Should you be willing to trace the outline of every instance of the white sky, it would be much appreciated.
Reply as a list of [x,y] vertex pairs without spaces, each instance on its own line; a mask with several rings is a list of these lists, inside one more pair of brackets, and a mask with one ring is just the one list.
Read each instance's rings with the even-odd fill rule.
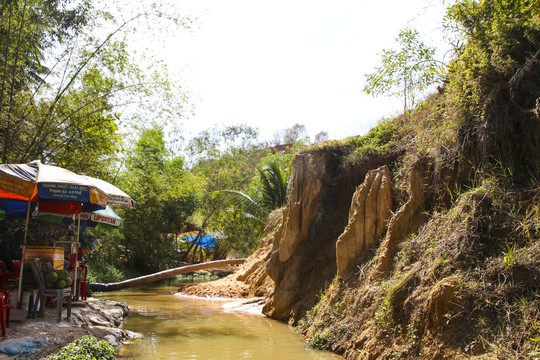
[[380,0],[376,1],[344,0],[276,0],[272,1],[250,0],[183,0],[177,3],[183,13],[198,16],[196,27],[190,32],[178,32],[159,50],[171,69],[179,74],[183,87],[190,92],[190,101],[195,107],[194,114],[183,120],[184,128],[193,135],[214,125],[247,124],[260,129],[262,140],[272,140],[274,132],[299,123],[305,125],[312,137],[319,131],[327,131],[332,139],[364,134],[382,118],[397,114],[402,107],[400,99],[376,98],[363,94],[364,74],[372,72],[379,59],[378,54],[382,49],[395,47],[394,39],[402,28],[409,26],[417,28],[428,45],[437,45],[442,39],[441,26],[443,7],[440,0]]

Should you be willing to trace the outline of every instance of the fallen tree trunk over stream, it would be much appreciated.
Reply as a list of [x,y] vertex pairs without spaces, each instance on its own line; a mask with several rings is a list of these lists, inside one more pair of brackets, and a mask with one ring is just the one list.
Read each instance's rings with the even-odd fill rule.
[[145,284],[153,282],[181,274],[193,272],[205,269],[220,267],[228,265],[239,265],[245,262],[245,259],[227,259],[221,260],[213,261],[190,265],[183,266],[139,277],[114,283],[89,283],[88,288],[94,291],[112,291]]

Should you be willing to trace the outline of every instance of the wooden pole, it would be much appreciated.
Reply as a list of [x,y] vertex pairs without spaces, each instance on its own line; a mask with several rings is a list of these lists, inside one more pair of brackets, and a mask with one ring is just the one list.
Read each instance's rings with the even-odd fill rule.
[[[23,290],[22,292],[23,277],[24,263],[26,252],[26,248],[28,228],[29,222],[31,202],[32,200],[32,194],[28,198],[27,214],[25,227],[25,231],[23,240],[21,264],[19,278],[19,284],[17,300],[17,307],[18,309],[22,308],[22,302]],[[35,187],[34,190],[37,195],[37,183],[39,176],[40,167],[38,167],[37,171]],[[38,199],[36,196],[36,201]]]
[[25,229],[22,248],[22,256],[20,270],[19,278],[19,282],[17,298],[17,308],[22,308],[22,291],[23,277],[24,263],[26,251],[27,235],[28,231],[29,221],[31,202],[31,198],[29,198],[28,202]]
[[[78,295],[80,292],[80,282],[76,281],[79,277],[78,270],[78,263],[77,256],[78,256],[76,253],[75,257],[74,272],[74,278],[73,280],[74,284],[73,288],[74,290],[72,296],[75,301],[78,301]],[[75,245],[78,253],[78,249],[80,245],[80,212],[77,216],[78,221],[77,226],[77,230],[76,241]]]
[[88,284],[88,288],[95,291],[110,291],[124,289],[130,287],[141,285],[157,281],[177,275],[185,273],[193,272],[205,269],[219,267],[227,265],[239,265],[245,262],[245,259],[226,259],[224,260],[219,260],[179,267],[131,279],[119,282],[106,284],[104,283],[92,283]]

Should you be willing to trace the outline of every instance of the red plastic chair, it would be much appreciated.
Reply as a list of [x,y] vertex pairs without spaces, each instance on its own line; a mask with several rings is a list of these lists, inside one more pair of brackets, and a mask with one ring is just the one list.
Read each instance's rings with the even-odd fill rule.
[[0,324],[2,336],[5,337],[6,335],[6,328],[9,327],[10,310],[9,295],[9,291],[0,289]]
[[[7,266],[4,261],[0,260],[0,274],[6,274],[9,279],[10,273],[7,268]],[[0,287],[1,289],[1,284]]]
[[20,274],[21,261],[19,260],[12,260],[13,267],[14,271],[14,275],[15,277],[8,280],[9,283],[16,284],[19,278]]
[[19,278],[20,273],[21,261],[19,260],[12,260],[15,275],[15,279],[18,280]]
[[80,276],[81,281],[80,282],[80,293],[82,301],[87,299],[87,292],[86,294],[87,288],[86,284],[87,274],[87,267],[84,265],[80,264],[79,266]]
[[0,267],[0,289],[2,289],[5,283],[9,280],[10,274],[9,272],[5,271]]

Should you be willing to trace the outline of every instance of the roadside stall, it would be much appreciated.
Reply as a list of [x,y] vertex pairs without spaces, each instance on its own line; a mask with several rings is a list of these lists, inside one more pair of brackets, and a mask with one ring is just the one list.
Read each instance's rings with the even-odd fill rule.
[[[115,214],[116,218],[98,213],[99,210],[106,210],[107,203],[130,209],[135,208],[135,202],[126,194],[116,187],[102,180],[86,176],[78,175],[68,170],[58,167],[43,164],[39,161],[33,161],[26,164],[0,164],[0,212],[3,219],[20,218],[26,218],[26,224],[23,238],[21,242],[22,254],[22,262],[28,264],[36,258],[51,264],[51,269],[69,267],[73,267],[73,279],[78,279],[78,262],[83,253],[91,251],[99,244],[94,241],[81,246],[80,230],[81,218],[84,214],[89,214],[89,219],[83,223],[102,222],[112,226],[121,224],[121,219]],[[36,211],[42,214],[54,215],[61,217],[63,222],[66,217],[71,219],[76,230],[64,239],[57,239],[53,246],[31,247],[27,246],[28,222],[31,214]],[[23,273],[25,267],[21,265],[18,278],[17,307],[21,307],[22,303]]]
[[122,220],[108,204],[104,210],[98,210],[91,213],[82,213],[75,215],[68,215],[48,213],[41,213],[36,210],[33,214],[33,218],[49,222],[69,225],[68,233],[54,242],[54,247],[62,249],[63,253],[63,268],[69,272],[70,277],[74,280],[73,293],[73,297],[76,302],[81,296],[84,300],[86,294],[83,287],[86,275],[86,267],[80,264],[83,257],[97,250],[101,247],[101,242],[88,232],[88,228],[100,228],[109,229],[120,228],[122,225]]
[[[17,211],[21,210],[21,203],[27,201],[25,231],[22,243],[22,263],[26,260],[28,223],[32,208],[37,207],[40,212],[50,212],[64,214],[77,214],[83,211],[92,211],[106,208],[108,198],[106,194],[87,179],[68,170],[59,167],[43,164],[39,161],[33,161],[26,164],[0,164],[0,198],[4,199],[4,206],[8,211],[8,215],[15,214],[10,212],[13,205],[17,205]],[[17,301],[17,307],[21,308],[22,298],[23,269],[21,265]]]

